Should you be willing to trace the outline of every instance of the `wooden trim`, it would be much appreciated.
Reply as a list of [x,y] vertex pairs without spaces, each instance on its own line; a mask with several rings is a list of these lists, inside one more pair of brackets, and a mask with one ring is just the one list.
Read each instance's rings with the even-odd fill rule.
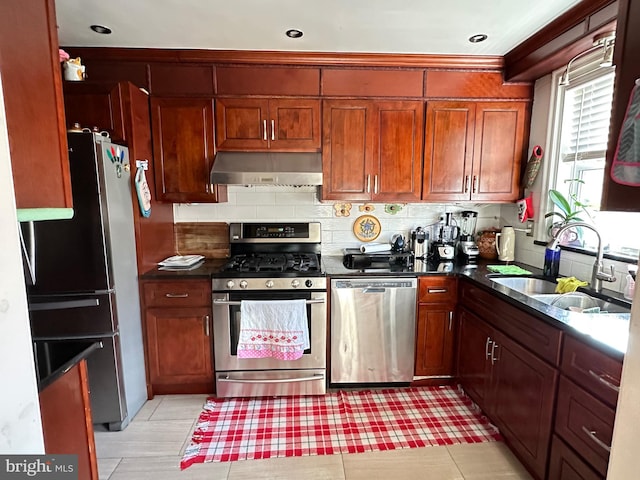
[[80,381],[85,414],[85,422],[87,434],[89,459],[89,464],[91,479],[97,480],[99,476],[98,474],[97,455],[94,432],[92,418],[89,390],[88,373],[87,362],[85,358],[78,363]]
[[592,39],[596,34],[610,30],[615,30],[616,22],[617,0],[584,0],[575,6],[509,52],[504,57],[505,80],[510,81],[533,81],[545,75],[567,63],[576,54],[592,46]]
[[375,67],[458,68],[489,70],[501,70],[505,64],[502,56],[481,56],[369,53],[335,52],[256,51],[244,50],[179,50],[136,48],[68,47],[63,47],[75,55],[87,59],[130,61],[236,64],[287,65],[331,65]]

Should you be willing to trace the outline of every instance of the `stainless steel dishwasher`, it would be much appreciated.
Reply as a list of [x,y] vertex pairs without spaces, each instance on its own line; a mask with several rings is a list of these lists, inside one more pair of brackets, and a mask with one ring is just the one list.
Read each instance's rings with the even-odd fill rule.
[[331,279],[331,313],[330,317],[331,329],[331,384],[408,383],[412,381],[414,369],[415,325],[417,278],[376,277]]

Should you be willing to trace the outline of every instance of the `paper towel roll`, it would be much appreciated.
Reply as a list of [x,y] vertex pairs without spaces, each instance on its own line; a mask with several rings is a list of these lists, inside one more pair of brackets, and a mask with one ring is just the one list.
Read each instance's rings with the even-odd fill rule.
[[361,245],[359,250],[363,253],[372,253],[385,251],[389,251],[392,247],[388,244],[378,243],[370,243],[372,244]]

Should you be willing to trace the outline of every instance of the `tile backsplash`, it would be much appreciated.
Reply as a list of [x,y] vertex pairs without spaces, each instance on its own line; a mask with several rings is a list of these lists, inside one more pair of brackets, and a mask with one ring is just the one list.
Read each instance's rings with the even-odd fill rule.
[[385,204],[372,203],[374,210],[367,212],[359,209],[365,202],[352,202],[349,216],[336,216],[334,205],[343,202],[337,201],[320,202],[316,187],[266,186],[228,186],[228,202],[216,204],[174,204],[175,222],[226,222],[317,221],[322,223],[322,255],[342,255],[344,247],[357,247],[362,244],[353,233],[353,223],[360,215],[371,214],[381,222],[381,234],[374,242],[388,242],[394,233],[400,233],[406,236],[418,226],[425,226],[438,222],[441,215],[445,212],[456,212],[464,210],[473,210],[478,212],[478,230],[500,226],[500,204],[433,204],[417,203],[399,204],[402,208],[395,214],[385,213]]

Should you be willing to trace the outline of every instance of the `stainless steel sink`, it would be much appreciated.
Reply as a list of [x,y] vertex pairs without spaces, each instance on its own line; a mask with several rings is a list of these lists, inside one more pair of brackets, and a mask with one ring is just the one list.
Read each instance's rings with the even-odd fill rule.
[[530,297],[544,303],[561,309],[581,312],[583,310],[587,310],[583,313],[630,313],[630,308],[599,298],[587,294],[582,292],[573,292],[562,294],[540,294],[530,295]]
[[526,277],[497,277],[489,279],[492,281],[523,294],[530,296],[536,294],[550,294],[555,293],[556,283],[546,279]]
[[622,305],[582,292],[574,292],[562,294],[555,292],[556,282],[542,278],[522,277],[495,277],[489,279],[493,282],[525,295],[535,300],[562,310],[568,310],[579,312],[586,310],[584,313],[630,313],[630,307]]

